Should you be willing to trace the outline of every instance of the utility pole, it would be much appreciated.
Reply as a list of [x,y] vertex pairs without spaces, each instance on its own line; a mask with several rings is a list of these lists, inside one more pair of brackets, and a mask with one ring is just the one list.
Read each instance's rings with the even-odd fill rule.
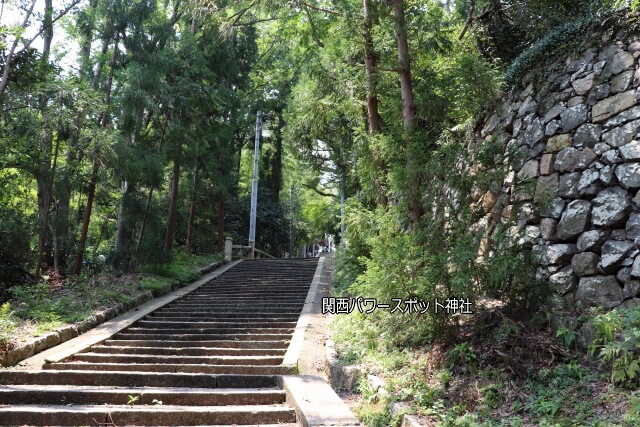
[[249,244],[250,248],[250,258],[254,259],[255,253],[255,242],[256,224],[257,204],[258,182],[259,153],[260,143],[260,137],[262,129],[262,116],[261,111],[257,110],[256,123],[254,155],[254,162],[252,186],[251,200],[250,217]]
[[340,202],[341,222],[340,227],[341,239],[340,244],[344,249],[345,225],[345,171],[343,155],[344,147],[344,143],[342,140],[340,143],[340,169],[341,173],[340,184]]
[[293,245],[294,241],[293,232],[293,198],[294,192],[293,194],[294,189],[293,184],[291,184],[290,189],[290,226],[289,235],[290,233],[289,240],[289,251],[290,257],[293,257]]

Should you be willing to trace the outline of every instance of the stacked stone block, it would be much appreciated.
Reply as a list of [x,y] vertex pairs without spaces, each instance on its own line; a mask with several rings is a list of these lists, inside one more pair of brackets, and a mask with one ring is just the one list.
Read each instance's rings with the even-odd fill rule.
[[[512,161],[513,169],[503,183],[502,192],[485,195],[478,201],[486,215],[481,222],[485,230],[488,224],[511,218],[517,220],[523,242],[532,248],[539,266],[538,273],[549,279],[553,291],[568,304],[579,302],[584,307],[632,307],[640,305],[640,115],[640,36],[620,31],[616,34],[594,34],[597,46],[562,59],[557,70],[544,78],[534,74],[526,77],[527,87],[514,90],[505,98],[500,112],[487,119],[480,135],[484,139],[495,138],[506,141],[510,152],[517,151],[523,154]],[[535,182],[535,192],[518,190],[526,180]]]

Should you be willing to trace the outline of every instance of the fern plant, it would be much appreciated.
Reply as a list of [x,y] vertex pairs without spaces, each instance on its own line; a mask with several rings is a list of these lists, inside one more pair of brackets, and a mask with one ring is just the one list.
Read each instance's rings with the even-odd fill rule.
[[556,337],[560,339],[563,343],[566,348],[571,348],[575,341],[577,335],[575,331],[565,327],[560,327],[556,332]]
[[593,321],[596,336],[589,349],[590,355],[597,355],[602,365],[611,367],[611,380],[614,384],[629,385],[637,382],[640,377],[640,308],[636,307],[632,309],[615,309],[607,313],[596,316]]

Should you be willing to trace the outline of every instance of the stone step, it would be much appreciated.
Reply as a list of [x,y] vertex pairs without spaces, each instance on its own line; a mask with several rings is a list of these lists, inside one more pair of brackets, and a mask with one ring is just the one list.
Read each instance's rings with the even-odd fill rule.
[[163,321],[153,319],[155,320],[141,320],[135,323],[137,328],[165,328],[174,329],[178,327],[185,328],[219,328],[223,329],[230,328],[280,328],[289,329],[295,327],[296,322],[244,322],[240,321],[234,322],[200,321],[194,321],[191,319],[177,319],[169,321]]
[[222,299],[232,298],[245,299],[252,297],[266,296],[275,299],[282,297],[291,297],[296,298],[304,295],[307,284],[301,285],[291,286],[293,287],[263,288],[252,286],[227,288],[212,285],[212,286],[194,294],[188,294],[187,298],[201,297],[215,299],[215,298]]
[[181,303],[173,305],[172,308],[185,308],[189,310],[201,308],[202,309],[212,311],[223,310],[232,311],[247,312],[251,313],[257,311],[275,313],[293,313],[300,312],[304,305],[304,301],[279,306],[266,303],[264,304],[254,304],[250,302],[241,304],[227,303],[219,303],[211,304],[204,302]]
[[161,339],[139,340],[109,339],[104,342],[104,345],[111,346],[129,346],[152,347],[159,347],[163,346],[170,347],[207,347],[211,348],[266,349],[279,349],[286,348],[289,344],[288,340],[241,341],[237,340],[175,340]]
[[209,341],[224,340],[247,341],[271,341],[278,340],[283,341],[290,338],[292,334],[275,334],[259,333],[247,334],[243,333],[215,334],[198,334],[194,333],[172,334],[145,334],[123,333],[114,334],[114,339],[131,340],[149,340],[166,339],[172,341]]
[[214,328],[261,328],[265,326],[275,328],[288,328],[295,327],[297,321],[290,319],[250,319],[252,318],[226,320],[210,319],[208,314],[185,316],[162,316],[151,314],[136,323],[136,326],[150,325],[154,324],[169,323],[181,325],[185,323],[201,324],[205,324],[209,327]]
[[[253,333],[252,331],[262,332],[263,331],[273,333],[290,333],[295,326],[295,322],[289,322],[285,324],[271,323],[260,323],[238,322],[234,323],[228,322],[210,322],[205,320],[181,319],[172,319],[168,321],[162,320],[140,320],[133,326],[127,329],[127,331],[165,330],[182,329],[180,330],[189,331],[193,329],[218,331],[221,333]],[[274,332],[279,330],[283,332]]]
[[273,375],[246,375],[224,374],[215,375],[207,374],[135,372],[66,370],[65,371],[47,370],[33,371],[5,370],[0,372],[0,385],[65,385],[88,386],[139,387],[187,387],[217,389],[222,388],[266,388],[279,387],[278,377]]
[[283,295],[270,291],[263,293],[255,293],[244,292],[242,296],[234,296],[223,292],[219,295],[208,295],[200,297],[195,297],[187,299],[181,299],[171,304],[174,305],[180,302],[205,302],[208,304],[220,304],[250,302],[253,303],[260,303],[279,304],[281,305],[296,302],[303,301],[306,296],[302,294],[290,295]]
[[266,365],[206,365],[200,364],[144,363],[102,363],[80,362],[57,362],[55,363],[46,363],[42,368],[48,370],[56,370],[103,371],[118,372],[123,371],[177,373],[229,374],[254,375],[286,375],[295,373],[295,368],[287,366],[279,365],[272,366]]
[[279,289],[298,289],[304,286],[309,279],[309,277],[297,277],[288,279],[283,276],[278,276],[274,275],[255,279],[248,279],[245,275],[244,277],[226,278],[219,278],[208,283],[194,292],[200,292],[224,288],[233,291],[237,289],[243,288],[264,289],[268,288]]
[[210,299],[220,299],[224,300],[229,299],[247,299],[255,297],[268,297],[275,300],[280,298],[287,297],[298,298],[304,296],[305,292],[304,291],[307,286],[300,285],[290,288],[266,288],[262,289],[254,287],[246,287],[240,288],[236,287],[232,289],[226,289],[222,287],[212,287],[201,292],[189,296],[186,298],[191,298],[200,297]]
[[[303,286],[305,282],[309,279],[309,275],[307,275],[288,277],[283,274],[274,274],[266,275],[255,278],[247,277],[246,272],[241,276],[239,275],[227,277],[226,274],[204,285],[204,289],[210,288],[219,285],[233,289],[237,288],[250,286],[259,287],[270,287],[277,288],[284,287]],[[199,290],[203,289],[202,286]]]
[[88,352],[74,355],[68,360],[66,360],[62,363],[73,362],[112,363],[117,364],[121,363],[128,364],[136,363],[153,364],[189,364],[220,365],[277,365],[282,363],[283,356],[250,356],[246,355],[224,356],[190,356],[182,355],[178,356],[158,355],[115,354],[109,354]]
[[90,351],[94,353],[113,354],[133,354],[156,355],[187,356],[235,356],[239,355],[252,356],[283,356],[286,351],[284,348],[274,349],[253,349],[249,348],[243,349],[236,348],[186,347],[182,347],[168,348],[164,346],[160,347],[103,346],[92,346]]
[[161,401],[161,405],[197,406],[249,405],[264,405],[281,404],[285,402],[286,398],[285,392],[278,388],[238,388],[212,389],[177,387],[147,387],[143,388],[127,387],[78,386],[58,385],[13,385],[11,386],[0,386],[0,401],[4,405],[42,405],[46,404],[85,405],[97,404],[126,405],[135,397],[134,405],[155,405],[154,400]]
[[[294,319],[298,319],[300,313],[269,313],[265,312],[245,313],[240,313],[236,311],[229,311],[226,309],[211,311],[209,315],[212,320],[227,319],[270,319],[275,317],[279,318]],[[185,313],[185,309],[175,308],[166,308],[155,312],[159,315],[164,315],[168,314],[172,315]],[[200,309],[190,311],[195,314],[200,313],[207,313],[206,309]]]
[[173,306],[183,303],[187,303],[189,304],[196,303],[214,305],[236,304],[247,303],[267,305],[285,305],[297,303],[304,300],[305,295],[289,295],[281,296],[270,292],[266,294],[245,295],[245,297],[231,297],[225,294],[208,296],[204,296],[199,298],[195,297],[187,299],[181,299],[174,302],[170,305]]
[[265,300],[257,301],[257,297],[256,299],[240,302],[233,301],[221,302],[218,300],[210,302],[204,299],[195,299],[186,301],[182,301],[172,305],[172,307],[181,306],[198,307],[200,306],[205,307],[211,310],[227,307],[233,310],[238,307],[250,307],[253,309],[260,308],[277,309],[275,310],[284,309],[299,309],[304,303],[304,299],[302,298],[298,301],[289,301],[285,303],[282,303]]
[[126,333],[137,334],[213,334],[217,335],[222,334],[230,335],[235,334],[259,334],[263,333],[276,334],[292,334],[294,327],[284,328],[260,327],[250,328],[213,328],[203,327],[199,328],[194,326],[182,328],[179,324],[174,326],[178,326],[170,329],[171,324],[166,327],[134,327],[126,329]]
[[190,310],[199,311],[203,309],[207,309],[225,311],[232,310],[233,312],[245,314],[251,314],[259,309],[259,313],[274,315],[279,315],[284,313],[289,314],[299,314],[303,308],[303,304],[301,304],[297,307],[293,308],[272,308],[267,306],[254,308],[249,306],[236,307],[224,305],[213,307],[209,305],[191,304],[178,304],[173,307],[182,310]]
[[162,405],[144,406],[129,406],[125,405],[111,406],[57,406],[21,405],[0,407],[0,425],[65,426],[96,425],[159,426],[229,425],[238,425],[296,423],[295,411],[291,408],[282,405],[256,406],[225,406],[221,407],[211,406],[198,407],[188,406],[166,406]]
[[213,321],[223,323],[231,323],[252,324],[248,321],[252,321],[256,324],[269,324],[273,323],[292,324],[296,324],[298,315],[291,315],[288,317],[266,317],[258,318],[248,313],[245,317],[221,317],[217,314],[212,312],[182,312],[166,312],[147,315],[145,319],[152,321],[201,321]]

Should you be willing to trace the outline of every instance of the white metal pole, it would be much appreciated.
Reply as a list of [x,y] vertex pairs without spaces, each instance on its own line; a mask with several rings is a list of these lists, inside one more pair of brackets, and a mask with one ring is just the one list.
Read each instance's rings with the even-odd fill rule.
[[291,184],[290,189],[290,220],[289,241],[289,252],[291,257],[293,257],[293,244],[294,240],[293,231],[293,193],[294,189],[293,184]]
[[340,215],[341,219],[340,228],[340,239],[341,237],[340,245],[343,249],[345,246],[344,240],[345,236],[345,168],[343,160],[343,156],[344,144],[342,140],[340,143],[340,169],[341,173],[340,182]]
[[251,246],[250,258],[254,258],[255,252],[255,240],[256,226],[257,204],[258,182],[259,153],[260,143],[260,137],[262,128],[261,117],[261,111],[258,110],[256,120],[256,128],[254,154],[254,162],[252,186],[251,200],[250,219],[249,242],[249,246]]

